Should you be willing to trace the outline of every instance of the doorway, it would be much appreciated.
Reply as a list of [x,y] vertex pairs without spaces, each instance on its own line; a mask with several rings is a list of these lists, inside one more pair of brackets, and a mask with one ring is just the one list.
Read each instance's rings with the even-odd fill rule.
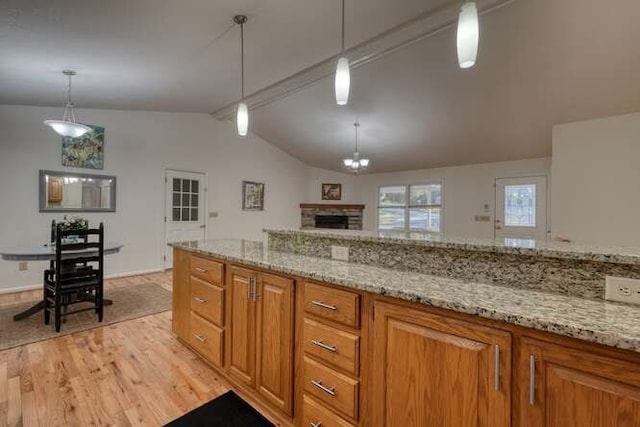
[[165,243],[164,268],[172,268],[172,248],[166,245],[173,242],[206,240],[205,201],[206,190],[204,186],[206,181],[205,173],[182,171],[167,169],[165,173]]
[[535,240],[547,240],[547,176],[535,176],[533,177],[501,178],[496,179],[495,237],[499,240],[504,239],[505,244],[509,245],[511,243],[518,246],[527,246],[528,242],[532,247]]

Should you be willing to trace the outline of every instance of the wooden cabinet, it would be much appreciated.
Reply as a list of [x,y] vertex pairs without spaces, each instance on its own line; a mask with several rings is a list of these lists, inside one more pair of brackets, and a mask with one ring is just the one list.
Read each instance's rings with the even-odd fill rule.
[[637,364],[527,338],[523,338],[520,348],[518,366],[518,383],[519,397],[518,401],[520,426],[579,427],[640,427],[640,357]]
[[375,305],[373,359],[373,424],[380,426],[496,426],[510,426],[511,366],[511,338],[510,333],[379,301]]
[[293,403],[294,301],[294,281],[291,279],[233,266],[229,271],[228,326],[228,368],[231,376],[257,391],[261,397],[287,415],[293,415]]
[[53,203],[58,203],[62,202],[63,198],[63,182],[61,178],[50,177],[49,176],[48,193],[47,201]]

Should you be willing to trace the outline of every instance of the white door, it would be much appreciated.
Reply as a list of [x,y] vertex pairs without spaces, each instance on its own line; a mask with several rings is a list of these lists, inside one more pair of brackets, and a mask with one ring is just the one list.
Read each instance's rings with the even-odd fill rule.
[[535,177],[502,178],[496,179],[495,237],[499,239],[505,239],[505,243],[521,246],[532,245],[534,240],[546,240],[547,236],[547,176],[537,176]]
[[[205,208],[205,175],[201,173],[172,170],[167,169],[165,173],[165,243],[204,240],[206,235]],[[172,248],[166,246],[164,259],[166,268],[172,268]]]

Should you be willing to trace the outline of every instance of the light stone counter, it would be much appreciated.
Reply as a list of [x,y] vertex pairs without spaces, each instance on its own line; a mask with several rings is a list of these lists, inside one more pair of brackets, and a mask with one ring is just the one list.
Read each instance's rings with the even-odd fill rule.
[[640,307],[540,291],[485,284],[410,272],[275,251],[267,249],[263,243],[243,240],[213,240],[197,242],[174,243],[172,246],[193,252],[247,265],[269,269],[275,272],[303,277],[332,284],[421,303],[427,305],[469,314],[614,347],[640,352]]

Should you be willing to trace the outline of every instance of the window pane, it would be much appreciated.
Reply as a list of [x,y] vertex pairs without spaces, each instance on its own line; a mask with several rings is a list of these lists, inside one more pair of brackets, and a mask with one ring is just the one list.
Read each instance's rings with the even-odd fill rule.
[[181,180],[177,178],[173,178],[173,191],[180,191],[181,186],[180,183]]
[[194,193],[198,193],[199,191],[199,182],[196,180],[192,180],[191,183],[191,192]]
[[379,206],[405,206],[406,200],[406,186],[389,186],[387,187],[381,187],[379,190]]
[[504,245],[507,247],[533,248],[535,248],[535,240],[531,239],[521,238],[505,238],[504,241]]
[[185,192],[189,192],[190,190],[190,180],[186,179],[185,178],[182,182],[182,191]]
[[185,207],[189,207],[190,203],[190,198],[189,194],[182,194],[182,206]]
[[441,188],[440,184],[431,184],[429,185],[414,185],[410,186],[410,205],[414,206],[441,205]]
[[197,207],[198,205],[198,195],[192,195],[191,198],[191,206],[193,207]]
[[380,208],[378,221],[379,229],[385,230],[394,229],[404,229],[405,225],[405,209],[401,208]]
[[179,207],[180,205],[180,193],[173,193],[173,207]]
[[536,184],[530,184],[528,185],[505,185],[505,225],[512,227],[536,227]]
[[172,211],[172,221],[180,221],[180,209],[178,208],[173,208]]
[[441,208],[413,208],[409,210],[410,220],[410,229],[415,230],[422,230],[432,232],[441,232]]
[[190,216],[189,209],[190,208],[182,208],[182,221],[189,221]]
[[191,211],[191,221],[198,221],[198,209],[196,208],[192,208]]

